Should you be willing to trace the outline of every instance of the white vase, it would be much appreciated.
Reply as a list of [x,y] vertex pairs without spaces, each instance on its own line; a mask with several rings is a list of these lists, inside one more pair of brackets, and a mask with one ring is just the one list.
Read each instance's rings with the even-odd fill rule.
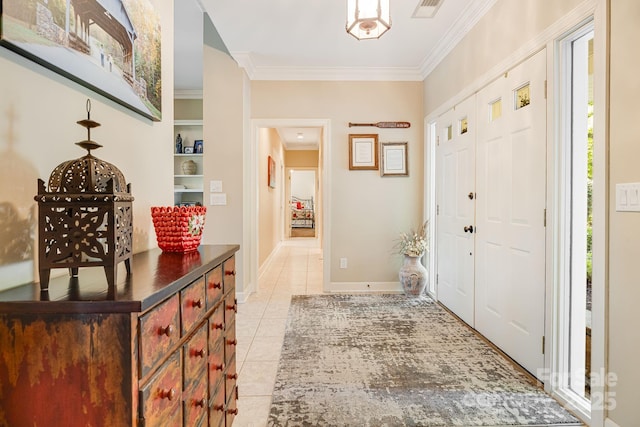
[[421,258],[422,257],[405,255],[403,264],[399,271],[399,278],[405,295],[413,297],[419,297],[424,293],[428,280],[428,273],[426,269],[420,262]]

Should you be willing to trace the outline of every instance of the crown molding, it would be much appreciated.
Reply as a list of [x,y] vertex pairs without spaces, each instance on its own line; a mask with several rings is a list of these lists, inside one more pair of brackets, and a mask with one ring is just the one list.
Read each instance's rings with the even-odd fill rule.
[[252,59],[252,54],[248,52],[232,52],[231,55],[247,74],[250,80],[289,81],[422,81],[423,79],[419,69],[414,67],[397,68],[387,67],[369,68],[359,67],[289,67],[267,66],[256,66]]
[[467,34],[475,25],[493,6],[497,0],[477,0],[471,6],[464,10],[460,16],[437,43],[433,51],[425,58],[420,67],[420,74],[424,80]]
[[174,99],[202,99],[203,97],[203,90],[199,89],[189,90],[174,89]]

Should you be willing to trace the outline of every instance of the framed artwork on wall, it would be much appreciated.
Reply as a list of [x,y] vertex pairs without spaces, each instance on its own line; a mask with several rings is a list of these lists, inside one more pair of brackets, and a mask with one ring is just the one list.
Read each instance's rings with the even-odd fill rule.
[[349,134],[349,170],[378,170],[378,134]]
[[0,0],[0,44],[154,121],[161,121],[161,90],[162,86],[161,69],[161,40],[160,17],[150,0],[70,0],[66,1]]
[[381,143],[381,176],[408,176],[408,161],[407,142],[391,142],[387,143]]
[[268,185],[271,189],[276,187],[276,167],[275,160],[270,156],[268,156]]

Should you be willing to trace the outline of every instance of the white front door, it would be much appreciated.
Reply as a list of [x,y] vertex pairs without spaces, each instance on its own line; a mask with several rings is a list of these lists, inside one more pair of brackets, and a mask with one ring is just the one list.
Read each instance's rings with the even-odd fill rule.
[[437,245],[438,249],[437,264],[437,299],[469,325],[474,326],[474,234],[475,220],[474,216],[475,202],[475,135],[476,131],[475,108],[475,97],[471,97],[437,119],[436,125],[437,137],[437,200],[438,210]]
[[545,303],[545,233],[546,163],[546,51],[543,50],[478,92],[476,99],[478,119],[477,131],[476,218],[475,328],[531,373],[538,376],[544,366],[543,346]]

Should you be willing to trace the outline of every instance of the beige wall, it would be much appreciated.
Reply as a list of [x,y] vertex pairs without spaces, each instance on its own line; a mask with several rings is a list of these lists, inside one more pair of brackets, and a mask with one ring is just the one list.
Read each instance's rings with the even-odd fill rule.
[[609,276],[609,371],[617,375],[619,383],[611,389],[615,394],[617,406],[610,414],[610,418],[620,426],[640,425],[640,411],[638,407],[638,385],[640,381],[640,350],[638,306],[640,299],[640,271],[637,266],[640,255],[640,213],[621,213],[615,211],[615,184],[629,182],[640,182],[640,168],[637,161],[640,156],[640,147],[637,130],[632,124],[636,122],[640,114],[640,106],[636,100],[640,97],[640,83],[638,79],[639,57],[629,53],[635,51],[640,35],[640,3],[636,0],[611,0],[610,107],[610,181]]
[[[203,59],[205,71],[203,85],[203,132],[205,144],[204,171],[205,204],[207,208],[207,219],[203,236],[203,243],[212,244],[241,244],[241,249],[237,256],[238,273],[237,280],[237,292],[244,292],[246,266],[244,253],[246,253],[243,230],[243,162],[244,122],[244,102],[245,98],[244,81],[244,73],[229,56],[205,44]],[[224,192],[227,198],[227,204],[223,206],[210,206],[208,190],[210,180],[222,180]]]
[[296,167],[317,168],[319,163],[319,150],[285,150],[284,154],[284,158],[285,166],[291,168]]
[[[86,117],[86,100],[91,98],[92,106],[91,118],[103,125],[92,132],[92,139],[104,146],[92,154],[117,166],[132,185],[134,213],[134,251],[138,252],[156,245],[149,207],[157,205],[172,205],[173,87],[173,2],[153,1],[161,16],[162,36],[162,85],[163,97],[162,108],[163,122],[153,122],[5,48],[0,46],[0,68],[2,77],[0,81],[0,203],[5,203],[17,212],[23,221],[35,206],[33,198],[37,191],[36,178],[47,179],[54,168],[63,161],[81,157],[87,153],[73,143],[87,138],[86,130],[75,123]],[[31,261],[25,272],[14,274],[14,266],[0,266],[0,287],[27,282],[36,278]],[[62,268],[51,274],[67,274]],[[35,234],[35,218],[31,223]],[[3,246],[7,242],[0,236]]]
[[199,120],[203,118],[203,106],[202,99],[175,99],[174,102],[175,120]]
[[425,101],[425,116],[429,114],[515,51],[522,45],[532,39],[546,28],[584,1],[582,0],[498,0],[491,9],[436,68],[427,78],[424,85]]
[[[322,165],[324,171],[330,173],[331,181],[330,217],[323,220],[331,222],[331,239],[330,258],[323,261],[330,264],[330,281],[344,283],[340,289],[357,288],[365,283],[397,282],[397,272],[400,265],[400,257],[394,254],[392,248],[399,233],[419,225],[422,219],[423,141],[423,95],[422,82],[293,82],[253,81],[252,86],[252,119],[330,119],[330,158],[328,164]],[[378,133],[381,142],[409,141],[409,177],[382,178],[379,171],[352,171],[348,169],[348,133]],[[411,121],[411,129],[348,128],[348,122],[373,122],[390,120]],[[340,257],[348,258],[348,269],[339,269]]]
[[[259,242],[258,253],[259,266],[260,268],[280,242],[284,220],[281,213],[284,187],[285,182],[282,175],[283,157],[283,147],[277,131],[273,128],[261,128],[259,137],[258,160],[259,177],[258,175],[259,211],[258,238]],[[276,188],[271,188],[268,184],[268,159],[269,155],[274,159],[276,166]]]

